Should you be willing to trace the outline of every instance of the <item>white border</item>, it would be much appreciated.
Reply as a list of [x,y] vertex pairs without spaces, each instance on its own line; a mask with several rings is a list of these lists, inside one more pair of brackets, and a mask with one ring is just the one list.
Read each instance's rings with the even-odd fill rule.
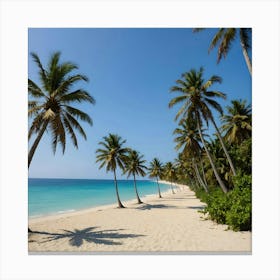
[[[1,3],[1,111],[1,199],[1,240],[0,279],[7,279],[221,279],[280,279],[279,266],[279,204],[279,92],[279,1],[137,1],[19,1],[1,1]],[[254,160],[253,181],[254,190],[253,199],[253,256],[208,256],[122,256],[28,256],[27,251],[27,168],[25,168],[27,159],[27,109],[26,91],[27,69],[27,27],[204,27],[206,26],[253,27],[253,119],[254,131],[253,156]]]

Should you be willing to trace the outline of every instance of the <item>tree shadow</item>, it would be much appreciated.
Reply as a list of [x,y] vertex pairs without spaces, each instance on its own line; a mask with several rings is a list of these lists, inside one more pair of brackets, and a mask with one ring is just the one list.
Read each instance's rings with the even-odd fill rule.
[[140,237],[145,235],[133,234],[122,234],[117,232],[124,229],[110,230],[102,230],[98,231],[94,230],[98,227],[89,227],[81,230],[76,229],[72,231],[68,230],[63,230],[64,233],[54,233],[39,231],[33,231],[32,234],[36,234],[47,235],[41,243],[49,242],[52,241],[66,238],[69,239],[69,245],[76,247],[80,247],[85,241],[91,243],[109,245],[121,245],[121,242],[112,240],[113,239],[120,239]]
[[136,208],[138,210],[144,210],[159,209],[177,208],[176,206],[161,204],[157,204],[153,205],[149,204],[144,204]]
[[189,206],[186,208],[193,209],[202,210],[206,207],[204,206]]

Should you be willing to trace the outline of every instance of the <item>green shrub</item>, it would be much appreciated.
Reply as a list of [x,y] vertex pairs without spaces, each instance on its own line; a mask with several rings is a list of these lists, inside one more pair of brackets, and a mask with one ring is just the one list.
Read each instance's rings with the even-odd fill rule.
[[232,205],[230,209],[226,215],[226,222],[230,228],[236,231],[241,230],[251,230],[251,226],[252,220],[251,221],[252,205],[251,199],[252,197],[250,179],[248,175],[248,178],[243,177],[243,185],[236,186],[229,194],[229,199]]
[[225,224],[226,222],[226,215],[229,210],[231,206],[230,201],[227,195],[223,193],[220,189],[215,189],[206,197],[206,201],[205,201],[207,205],[204,210],[205,213],[208,213],[210,218],[218,223]]
[[200,199],[202,202],[206,202],[206,201],[208,194],[202,189],[197,189],[195,190],[196,196],[196,197]]
[[251,189],[252,181],[252,177],[251,175],[247,175],[238,173],[235,177],[233,177],[234,188],[241,188],[239,189],[247,188]]
[[251,175],[240,175],[240,174],[234,177],[234,189],[226,194],[222,192],[219,188],[210,188],[210,193],[208,194],[203,190],[197,190],[196,194],[199,199],[207,204],[203,212],[204,213],[209,215],[209,218],[221,224],[227,224],[231,229],[236,231],[243,230],[251,230],[251,212],[252,208],[251,199]]

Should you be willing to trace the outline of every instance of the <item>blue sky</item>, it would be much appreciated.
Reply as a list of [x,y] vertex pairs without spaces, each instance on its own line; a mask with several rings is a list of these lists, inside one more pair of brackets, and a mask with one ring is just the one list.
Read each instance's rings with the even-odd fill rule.
[[[77,87],[86,89],[96,100],[96,105],[84,104],[78,104],[77,107],[88,113],[93,118],[93,127],[83,124],[87,137],[87,141],[79,137],[79,149],[76,150],[68,139],[64,156],[59,146],[55,155],[52,152],[50,135],[45,134],[36,151],[29,169],[29,177],[48,178],[112,178],[112,174],[99,170],[95,160],[95,152],[102,137],[111,133],[116,133],[126,140],[128,146],[137,150],[143,154],[148,162],[157,156],[163,162],[174,160],[176,156],[172,132],[178,125],[173,121],[178,108],[168,109],[168,102],[177,94],[168,92],[181,74],[193,68],[197,69],[202,65],[205,69],[205,79],[214,74],[223,77],[222,85],[216,85],[212,88],[227,93],[227,100],[219,102],[223,107],[230,104],[230,100],[243,98],[251,104],[251,78],[245,63],[238,40],[233,45],[229,55],[218,64],[216,62],[217,50],[213,50],[209,55],[207,49],[216,29],[208,29],[199,33],[192,33],[192,29],[175,29],[171,28],[149,29],[121,29],[117,28],[107,29],[100,28],[96,29],[29,29],[28,44],[29,52],[36,52],[45,66],[51,54],[56,51],[61,51],[61,61],[74,61],[79,67],[78,72],[89,76],[89,83],[79,83]],[[29,55],[28,60],[28,77],[39,83],[36,66]],[[218,122],[218,115],[214,114]],[[213,131],[210,125],[210,133]],[[119,178],[122,173],[118,172]]]

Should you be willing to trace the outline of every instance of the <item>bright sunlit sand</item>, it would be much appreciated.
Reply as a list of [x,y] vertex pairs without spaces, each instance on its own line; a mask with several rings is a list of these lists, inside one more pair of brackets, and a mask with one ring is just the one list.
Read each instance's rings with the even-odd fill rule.
[[118,252],[122,253],[129,252],[147,252],[151,253],[162,252],[232,252],[251,253],[251,232],[235,232],[227,229],[227,225],[219,225],[205,218],[198,210],[203,209],[204,205],[196,198],[194,193],[187,186],[177,185],[176,194],[169,192],[163,193],[163,198],[159,199],[156,195],[143,198],[144,204],[136,204],[136,200],[124,202],[126,209],[118,209],[115,205],[111,205],[52,216],[30,219],[29,225],[35,233],[29,233],[29,252],[88,252],[92,253],[99,252]]

